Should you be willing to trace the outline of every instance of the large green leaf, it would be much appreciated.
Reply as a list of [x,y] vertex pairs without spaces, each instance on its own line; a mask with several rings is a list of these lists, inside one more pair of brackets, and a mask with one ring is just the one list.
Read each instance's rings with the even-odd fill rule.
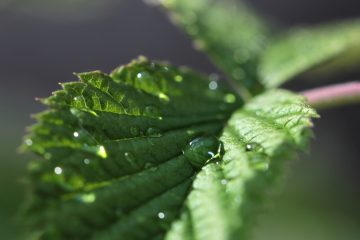
[[201,172],[197,175],[180,219],[174,223],[166,238],[170,240],[212,240],[243,239],[252,221],[253,215],[258,209],[264,194],[272,189],[271,187],[278,178],[284,165],[284,161],[290,159],[297,149],[304,149],[311,134],[309,128],[312,124],[310,118],[317,116],[316,112],[306,104],[303,97],[281,90],[275,90],[259,96],[234,113],[224,130],[221,139],[225,147],[225,154],[222,161],[211,163],[203,167]]
[[[340,23],[323,25],[307,28],[302,28],[294,29],[279,37],[269,44],[267,49],[262,56],[259,67],[259,72],[260,78],[264,85],[270,88],[275,87],[307,71],[316,69],[322,73],[328,74],[333,72],[360,65],[360,20],[354,21],[347,21]],[[320,71],[325,69],[327,71]]]
[[115,70],[110,76],[99,71],[77,74],[81,81],[62,84],[63,90],[54,92],[52,96],[42,101],[49,106],[49,110],[35,116],[39,123],[30,128],[30,133],[25,139],[26,148],[40,156],[30,164],[29,177],[31,192],[31,199],[28,209],[29,218],[43,233],[43,239],[120,239],[151,239],[162,235],[169,225],[178,215],[191,185],[192,179],[198,169],[207,161],[218,157],[221,146],[216,136],[220,133],[224,123],[234,109],[241,106],[241,100],[218,82],[214,90],[214,83],[203,76],[184,68],[178,69],[172,66],[147,61],[144,57],[127,65]]
[[244,87],[252,93],[259,93],[263,87],[258,83],[257,70],[259,53],[261,54],[267,41],[268,29],[259,17],[246,5],[235,0],[159,0],[159,2],[169,10],[172,18],[176,23],[183,27],[190,36],[194,39],[194,43],[197,48],[205,51],[210,57],[230,78],[235,80],[239,83],[238,87]]
[[99,71],[79,74],[80,81],[62,84],[63,90],[54,92],[52,96],[42,101],[49,106],[48,110],[35,116],[39,122],[30,128],[30,133],[25,139],[26,148],[39,156],[29,167],[29,179],[31,190],[31,200],[28,207],[28,217],[41,232],[42,239],[185,239],[214,239],[218,240],[237,239],[243,235],[262,197],[279,175],[285,159],[292,157],[296,150],[305,146],[310,134],[310,117],[318,116],[305,102],[303,97],[281,90],[266,93],[255,98],[242,107],[242,102],[227,88],[185,68],[178,69],[170,65],[155,63],[142,58],[115,70],[110,76]]

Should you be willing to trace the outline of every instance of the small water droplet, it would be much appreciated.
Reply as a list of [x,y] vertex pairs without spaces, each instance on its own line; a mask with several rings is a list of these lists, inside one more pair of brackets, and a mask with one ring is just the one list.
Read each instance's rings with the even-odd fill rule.
[[220,181],[222,185],[225,185],[229,182],[225,179],[223,179]]
[[90,165],[90,159],[87,159],[87,158],[83,160],[84,164],[88,165],[89,163]]
[[262,150],[262,146],[259,144],[255,142],[249,142],[251,143],[247,143],[245,147],[245,150],[248,152],[252,151],[256,151],[260,152]]
[[144,167],[145,169],[149,169],[153,167],[154,165],[152,163],[148,162],[146,163],[145,163]]
[[235,102],[236,100],[236,96],[233,94],[229,94],[231,93],[227,94],[226,94],[224,98],[224,100],[225,102],[230,104]]
[[165,213],[163,212],[159,212],[158,215],[159,220],[160,219],[164,219],[165,217]]
[[79,133],[75,131],[73,134],[74,137],[77,138],[79,137]]
[[147,116],[152,117],[156,117],[160,119],[161,119],[161,116],[160,111],[157,107],[150,105],[148,106],[146,106],[144,110],[144,115]]
[[89,194],[84,194],[81,196],[81,200],[85,203],[91,203],[95,201],[96,199],[96,197],[94,193],[87,193]]
[[159,129],[151,127],[149,127],[146,131],[146,135],[150,137],[161,137],[162,135],[161,136],[161,131]]
[[148,72],[144,71],[142,72],[137,73],[136,77],[136,81],[139,82],[145,82],[145,83],[149,81],[153,81],[153,78]]
[[130,152],[125,152],[124,154],[125,158],[130,164],[130,165],[134,167],[138,167],[138,164],[137,164],[135,156]]
[[107,153],[105,147],[101,145],[102,146],[98,146],[96,153],[96,154],[102,158],[107,158]]
[[45,153],[44,156],[44,158],[48,160],[51,159],[52,155],[51,153]]
[[26,145],[31,146],[33,143],[34,142],[30,139],[26,139],[25,142]]
[[218,87],[218,83],[215,81],[210,81],[209,84],[209,89],[212,90],[216,90]]
[[62,174],[63,171],[62,168],[57,166],[57,167],[54,168],[54,172],[57,176],[58,175]]
[[74,97],[73,99],[74,101],[78,101],[80,99],[78,97]]
[[134,136],[138,136],[140,132],[139,128],[137,127],[130,127],[130,133]]
[[175,81],[180,83],[181,82],[183,81],[183,77],[180,75],[176,75],[174,78]]
[[201,168],[207,161],[215,158],[220,156],[222,148],[222,145],[219,140],[215,137],[200,137],[191,141],[184,151],[184,155],[194,167]]

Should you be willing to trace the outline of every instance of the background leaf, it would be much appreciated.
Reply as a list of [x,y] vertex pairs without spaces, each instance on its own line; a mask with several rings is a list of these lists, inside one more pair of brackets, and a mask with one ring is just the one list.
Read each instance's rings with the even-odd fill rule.
[[[116,69],[110,76],[99,71],[77,74],[81,81],[62,84],[63,90],[54,92],[52,96],[41,101],[49,106],[49,110],[34,116],[39,122],[30,128],[30,133],[25,139],[25,148],[36,153],[39,157],[29,165],[31,197],[27,213],[32,222],[42,231],[44,239],[116,239],[120,236],[125,239],[155,239],[163,234],[170,224],[177,216],[191,185],[192,179],[199,166],[207,160],[218,156],[220,143],[215,136],[219,134],[225,121],[234,110],[241,105],[241,101],[227,88],[210,80],[185,68],[178,69],[173,66],[147,61],[144,57],[125,66]],[[194,139],[198,140],[195,144],[187,145]],[[214,86],[209,88],[210,82]]]
[[251,101],[242,108],[234,113],[225,128],[221,138],[225,148],[225,154],[222,161],[209,164],[203,167],[201,172],[197,175],[187,201],[181,219],[174,223],[166,238],[168,240],[185,240],[189,239],[196,240],[205,239],[209,240],[228,239],[243,239],[251,223],[255,212],[259,210],[259,206],[266,192],[271,191],[271,187],[279,177],[285,161],[294,156],[295,150],[304,149],[311,135],[310,128],[312,124],[310,118],[317,117],[316,112],[306,104],[303,97],[281,90],[275,90],[260,95]]
[[260,78],[263,84],[270,88],[276,87],[289,80],[297,76],[310,70],[318,69],[323,74],[330,74],[334,72],[359,65],[360,61],[360,20],[354,20],[333,24],[329,24],[306,28],[305,27],[291,30],[282,36],[280,36],[271,43],[269,43],[267,49],[262,56],[259,67],[259,72]]
[[262,86],[258,83],[257,70],[259,53],[261,54],[267,41],[268,29],[262,20],[246,4],[233,0],[224,0],[220,1],[216,0],[160,0],[159,2],[168,9],[174,22],[184,28],[187,33],[193,38],[195,47],[206,52],[216,65],[220,67],[230,78],[235,80],[239,83],[237,87],[246,89],[253,93],[258,93],[262,90]]

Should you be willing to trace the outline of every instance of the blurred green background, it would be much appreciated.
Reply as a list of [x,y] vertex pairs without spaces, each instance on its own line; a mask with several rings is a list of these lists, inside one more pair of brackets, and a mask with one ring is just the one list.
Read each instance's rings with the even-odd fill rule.
[[[173,26],[159,9],[147,6],[138,0],[105,0],[101,1],[69,0],[59,2],[39,0],[0,0],[0,180],[0,239],[25,239],[23,227],[17,223],[17,216],[26,190],[23,183],[27,160],[32,157],[18,154],[17,149],[25,132],[25,127],[31,124],[30,114],[41,111],[43,107],[33,99],[48,96],[51,91],[58,89],[58,82],[75,80],[71,73],[99,69],[108,71],[142,54],[154,59],[168,60],[178,65],[187,65],[204,72],[217,71],[204,55],[192,49],[192,43],[183,32]],[[260,216],[258,224],[253,234],[253,240],[267,239],[312,240],[360,240],[360,178],[359,173],[360,161],[360,106],[349,106],[321,112],[322,119],[316,121],[315,136],[310,153],[302,156],[292,164],[283,185],[267,205],[267,211]],[[355,0],[318,1],[304,0],[291,1],[285,0],[252,0],[253,4],[259,12],[278,23],[281,27],[286,28],[295,24],[309,24],[354,17],[360,17],[360,2]],[[285,87],[294,90],[301,90],[329,83],[359,79],[360,70],[335,77],[313,81],[301,78]]]

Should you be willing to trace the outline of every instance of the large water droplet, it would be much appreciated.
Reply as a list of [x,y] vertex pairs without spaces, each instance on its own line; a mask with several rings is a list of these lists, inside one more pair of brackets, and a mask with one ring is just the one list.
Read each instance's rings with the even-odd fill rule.
[[150,137],[160,137],[161,135],[161,131],[159,129],[151,127],[149,127],[146,131],[146,135]]
[[220,156],[222,149],[222,145],[220,141],[215,137],[200,137],[191,141],[184,151],[184,155],[194,167],[199,168],[200,168],[208,161],[215,158],[220,157]]
[[150,117],[155,117],[161,119],[161,116],[160,111],[157,107],[150,105],[148,106],[146,106],[144,110],[144,115]]

